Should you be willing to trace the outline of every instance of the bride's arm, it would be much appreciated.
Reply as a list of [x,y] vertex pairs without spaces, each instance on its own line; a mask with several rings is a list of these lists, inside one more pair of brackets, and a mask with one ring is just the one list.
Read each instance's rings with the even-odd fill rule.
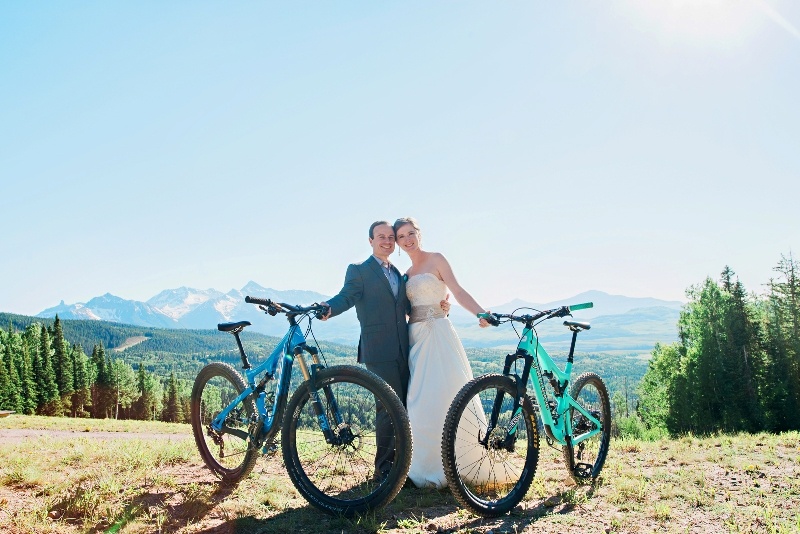
[[460,305],[475,316],[479,313],[483,313],[487,311],[481,306],[477,302],[465,289],[461,287],[456,278],[449,263],[443,255],[439,253],[432,253],[434,258],[434,264],[438,272],[440,277],[448,287],[458,303]]

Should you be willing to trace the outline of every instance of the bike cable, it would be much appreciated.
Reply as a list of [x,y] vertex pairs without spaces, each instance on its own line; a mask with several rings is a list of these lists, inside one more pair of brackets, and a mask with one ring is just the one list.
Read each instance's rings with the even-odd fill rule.
[[305,335],[306,339],[310,333],[312,339],[319,352],[320,359],[324,363],[325,367],[328,367],[324,352],[321,348],[319,343],[316,339],[311,326],[312,321],[310,315],[308,318],[309,320]]

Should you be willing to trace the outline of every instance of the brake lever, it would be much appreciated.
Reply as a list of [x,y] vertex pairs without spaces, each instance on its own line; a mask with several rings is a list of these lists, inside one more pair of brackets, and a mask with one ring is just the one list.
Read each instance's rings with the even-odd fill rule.
[[[322,320],[330,311],[330,306],[324,306],[322,310],[319,310],[314,313],[314,317],[319,320]],[[319,305],[318,303],[314,303],[314,305]]]
[[562,306],[562,307],[553,312],[547,316],[547,319],[549,319],[557,317],[564,317],[568,316],[572,317],[572,314],[571,314],[568,306]]

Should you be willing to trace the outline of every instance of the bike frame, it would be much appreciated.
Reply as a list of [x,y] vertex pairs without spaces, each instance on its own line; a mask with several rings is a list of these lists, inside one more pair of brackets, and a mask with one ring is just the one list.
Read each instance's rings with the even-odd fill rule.
[[[244,374],[247,385],[243,391],[220,412],[210,423],[211,428],[219,433],[223,431],[225,420],[236,407],[249,396],[255,393],[256,417],[263,422],[256,436],[248,436],[240,435],[243,439],[267,436],[281,423],[275,418],[285,405],[290,387],[292,366],[296,358],[299,363],[304,379],[311,381],[311,400],[319,423],[328,443],[336,442],[330,423],[321,405],[319,394],[314,381],[317,370],[321,368],[316,348],[310,347],[306,344],[306,339],[293,316],[289,316],[290,328],[266,360],[255,367],[251,369],[240,341],[239,345],[244,367]],[[342,424],[343,419],[339,413],[338,407],[329,387],[325,386],[323,390],[329,405],[332,409],[336,425]],[[265,386],[272,379],[277,381],[275,399],[271,411],[267,413]],[[313,363],[309,370],[302,353],[305,351],[312,355]],[[260,382],[256,385],[256,379],[262,372],[266,372]],[[226,429],[227,432],[238,434],[243,432]]]
[[[541,420],[548,435],[561,445],[571,444],[576,445],[601,432],[602,423],[585,409],[570,396],[567,390],[571,376],[577,330],[573,332],[573,338],[567,362],[562,372],[540,343],[532,328],[527,325],[523,331],[515,354],[510,354],[507,358],[503,374],[514,376],[517,381],[519,394],[515,400],[513,425],[508,434],[514,434],[521,414],[521,400],[525,390],[524,379],[531,384],[539,409]],[[572,426],[570,408],[574,408],[585,417],[595,424],[595,429],[574,437],[570,434]],[[551,410],[541,386],[544,377],[549,379],[554,391],[556,400],[555,410]],[[523,377],[510,373],[511,364],[518,359],[525,359]],[[535,374],[538,380],[533,380],[534,375],[529,372],[535,357],[538,363]],[[497,402],[491,419],[496,422],[499,409]]]

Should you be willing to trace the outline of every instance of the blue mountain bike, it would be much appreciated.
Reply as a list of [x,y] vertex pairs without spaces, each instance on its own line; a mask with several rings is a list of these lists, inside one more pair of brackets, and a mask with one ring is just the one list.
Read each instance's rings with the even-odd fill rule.
[[[508,512],[523,499],[534,478],[539,458],[539,428],[543,429],[548,444],[561,446],[567,469],[577,483],[591,482],[600,474],[608,451],[611,427],[611,411],[608,391],[602,379],[595,373],[583,373],[573,381],[571,377],[577,333],[590,328],[588,323],[568,320],[563,323],[572,333],[571,345],[564,370],[560,369],[539,343],[535,330],[536,324],[548,319],[568,316],[573,311],[593,307],[590,302],[522,315],[504,314],[479,314],[495,326],[507,321],[524,324],[516,352],[506,356],[503,373],[480,376],[466,384],[453,400],[446,417],[442,440],[442,460],[450,489],[460,503],[479,515],[494,516]],[[521,361],[521,373],[516,369]]]
[[[234,334],[241,358],[243,375],[227,363],[216,362],[206,365],[196,377],[191,396],[191,420],[195,440],[203,461],[225,484],[236,483],[250,473],[260,455],[275,450],[274,441],[280,428],[283,460],[293,484],[310,503],[326,512],[348,516],[384,506],[396,496],[405,481],[410,465],[412,450],[411,429],[406,411],[394,390],[375,374],[359,366],[346,365],[326,367],[322,362],[319,347],[307,344],[306,338],[311,331],[312,317],[321,318],[329,309],[323,305],[300,307],[247,296],[245,300],[271,315],[286,314],[289,330],[268,358],[254,367],[250,364],[239,336],[249,321],[219,324],[217,329]],[[297,361],[303,380],[286,404],[291,383],[292,365]],[[300,325],[305,319],[308,324],[304,335]],[[304,354],[310,355],[311,363],[307,363]],[[380,469],[375,468],[380,458]]]

